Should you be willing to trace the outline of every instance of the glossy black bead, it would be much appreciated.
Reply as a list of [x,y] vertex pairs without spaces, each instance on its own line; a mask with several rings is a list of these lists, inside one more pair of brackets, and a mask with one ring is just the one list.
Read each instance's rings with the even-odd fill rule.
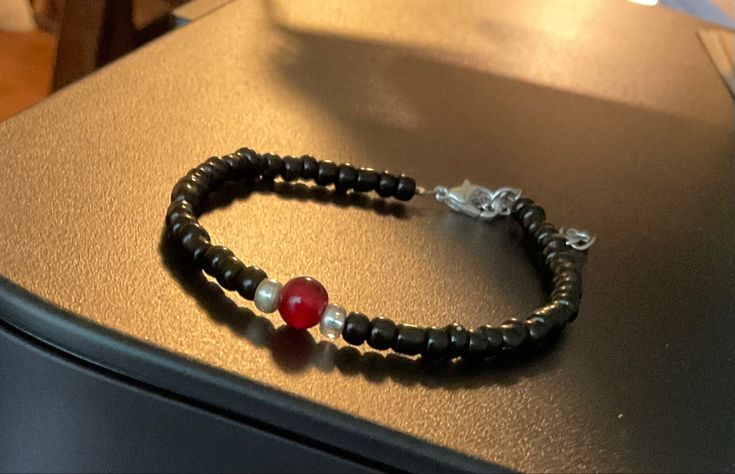
[[266,161],[266,169],[263,178],[267,180],[272,180],[279,176],[281,176],[284,171],[284,164],[283,160],[279,155],[268,153],[263,155],[263,156]]
[[216,267],[222,260],[233,255],[232,251],[225,247],[220,245],[213,245],[206,251],[202,257],[202,266],[204,271],[208,274],[216,277]]
[[534,204],[529,206],[525,208],[525,212],[521,216],[521,224],[528,232],[533,233],[540,225],[545,219],[545,213],[544,209],[539,206]]
[[193,259],[195,263],[200,264],[204,254],[211,246],[210,238],[206,231],[206,230],[195,228],[190,228],[182,234],[181,241],[182,246]]
[[522,346],[524,342],[526,342],[528,335],[528,330],[523,322],[515,318],[513,318],[503,323],[500,327],[502,333],[505,346],[512,349],[516,349]]
[[182,221],[178,221],[171,227],[171,231],[174,237],[180,242],[182,242],[184,236],[188,233],[193,232],[205,235],[209,238],[207,231],[195,220],[190,221],[186,221],[183,225],[177,226]]
[[445,328],[445,332],[449,338],[449,343],[448,354],[452,357],[462,356],[466,351],[469,343],[469,331],[465,328],[457,323],[453,323]]
[[265,160],[261,155],[249,148],[241,148],[236,153],[248,164],[243,166],[247,171],[249,175],[256,176],[262,174],[267,164]]
[[504,346],[504,341],[502,332],[499,328],[493,327],[489,325],[485,325],[478,328],[478,331],[482,333],[485,337],[488,343],[486,350],[486,356],[491,356],[496,354],[500,352]]
[[535,240],[540,243],[544,238],[550,235],[558,233],[558,229],[552,224],[548,222],[542,222],[535,230],[533,233]]
[[552,302],[538,309],[532,313],[531,317],[539,317],[543,318],[550,323],[554,331],[562,329],[565,325],[573,319],[573,311],[566,305],[556,302]]
[[345,192],[351,189],[355,186],[357,180],[358,172],[354,167],[349,164],[342,164],[338,166],[338,173],[337,178],[335,184],[335,189],[339,192]]
[[379,196],[386,198],[393,196],[397,188],[398,180],[392,173],[384,172],[380,174],[378,185],[377,184],[376,191]]
[[377,171],[369,168],[361,168],[358,172],[356,181],[354,187],[355,191],[362,192],[367,192],[372,191],[376,189],[379,183],[380,175]]
[[245,265],[236,257],[234,255],[223,259],[220,261],[215,266],[217,273],[216,277],[219,284],[224,288],[231,291],[236,290],[238,282],[237,279],[238,274],[245,269]]
[[338,173],[338,169],[336,164],[332,162],[327,160],[323,160],[318,162],[318,170],[316,179],[316,183],[321,186],[326,186],[335,183]]
[[200,172],[197,171],[189,173],[178,182],[187,181],[195,185],[199,189],[202,194],[206,194],[210,191],[209,182],[205,175]]
[[171,194],[171,201],[179,201],[182,199],[196,205],[202,196],[202,188],[188,180],[180,180],[174,187]]
[[541,316],[535,315],[537,316],[532,316],[526,319],[525,324],[528,331],[528,340],[531,342],[539,342],[545,338],[553,328],[552,322]]
[[[196,222],[197,220],[193,212],[189,212],[190,204],[169,210],[166,216],[166,225],[171,235],[175,235],[178,227],[188,222]],[[188,201],[175,201],[174,204],[189,204]]]
[[447,356],[447,352],[449,347],[449,336],[445,331],[434,327],[426,328],[426,343],[422,353],[426,358],[438,358]]
[[368,336],[371,328],[370,321],[364,314],[357,312],[350,312],[347,316],[343,327],[342,336],[346,342],[352,345],[360,345],[364,343]]
[[246,266],[236,277],[235,288],[242,297],[248,300],[253,300],[255,295],[256,290],[261,281],[267,278],[267,274],[261,269],[255,266]]
[[211,183],[210,181],[211,177],[199,168],[194,168],[187,173],[185,177],[190,179],[198,185],[205,187],[210,190]]
[[566,270],[559,273],[554,274],[552,281],[555,287],[560,286],[566,284],[575,284],[581,286],[582,279],[581,278],[581,274],[576,270]]
[[555,273],[553,274],[558,274],[567,271],[575,271],[578,273],[580,272],[579,268],[576,262],[571,258],[567,255],[559,255],[549,260],[548,264],[550,269]]
[[557,253],[562,252],[569,250],[569,249],[564,238],[559,239],[551,238],[552,239],[547,239],[549,243],[545,245],[543,249],[543,254],[546,258],[553,253]]
[[398,181],[394,195],[395,198],[402,201],[407,201],[411,199],[414,195],[416,191],[416,182],[413,178],[403,175],[398,178]]
[[[550,234],[546,236],[538,242],[544,247],[555,242],[560,243],[566,245],[566,239],[563,235],[556,233],[558,234]],[[559,244],[554,244],[557,245]]]
[[405,324],[401,324],[397,326],[397,336],[393,343],[392,347],[395,352],[408,355],[415,355],[420,354],[425,347],[426,341],[426,331],[422,328],[417,326]]
[[582,295],[582,288],[580,284],[576,283],[568,283],[564,283],[555,285],[552,291],[552,297],[555,295],[565,293],[572,293],[576,294],[581,297]]
[[317,179],[319,167],[318,161],[313,156],[305,155],[300,158],[303,163],[302,170],[302,178],[306,180],[311,180],[315,181]]
[[569,317],[567,321],[568,324],[573,321],[577,318],[579,309],[579,300],[557,297],[551,302],[563,306],[569,310]]
[[228,154],[221,158],[222,162],[227,166],[228,170],[228,177],[231,177],[235,179],[239,178],[242,170],[241,163],[241,159],[237,155],[233,154]]
[[284,169],[282,174],[284,181],[293,181],[301,177],[303,170],[303,164],[302,160],[293,156],[284,156],[283,159],[283,163]]
[[471,359],[482,358],[487,356],[489,343],[485,335],[481,332],[470,330],[469,333],[469,340],[466,352],[463,357]]
[[213,168],[216,172],[216,176],[218,176],[220,180],[228,180],[230,170],[226,163],[219,157],[211,157],[206,160],[204,164],[209,166]]
[[397,336],[397,331],[395,323],[389,319],[381,317],[375,317],[370,324],[370,329],[367,340],[368,344],[374,349],[383,350],[391,347]]
[[196,171],[201,174],[209,181],[209,185],[211,189],[218,187],[225,180],[227,172],[227,167],[216,157],[212,157],[197,167]]
[[203,229],[198,223],[194,217],[190,216],[181,215],[174,220],[168,225],[168,229],[169,235],[180,241],[182,234],[182,230],[187,226],[196,226]]
[[521,215],[526,207],[534,204],[533,200],[527,197],[521,197],[514,201],[512,208],[512,212],[515,217]]

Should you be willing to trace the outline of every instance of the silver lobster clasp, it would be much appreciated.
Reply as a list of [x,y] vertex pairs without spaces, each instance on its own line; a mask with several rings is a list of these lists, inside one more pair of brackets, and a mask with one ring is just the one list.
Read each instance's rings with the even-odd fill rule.
[[506,216],[511,213],[513,202],[521,196],[521,190],[504,186],[495,190],[472,184],[466,179],[462,185],[451,189],[444,186],[438,186],[433,190],[436,200],[445,204],[454,210],[474,218],[489,221],[499,215]]

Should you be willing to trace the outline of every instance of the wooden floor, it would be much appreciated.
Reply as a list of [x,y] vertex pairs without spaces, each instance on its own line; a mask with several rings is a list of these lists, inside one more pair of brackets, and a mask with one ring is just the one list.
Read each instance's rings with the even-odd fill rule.
[[55,41],[51,34],[42,31],[26,32],[0,32],[0,98],[0,122],[42,100],[49,94],[51,82],[55,52]]

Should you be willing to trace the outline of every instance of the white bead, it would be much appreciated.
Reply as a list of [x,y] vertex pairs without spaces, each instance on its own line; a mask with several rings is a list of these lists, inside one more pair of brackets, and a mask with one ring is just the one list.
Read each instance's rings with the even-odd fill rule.
[[328,304],[323,311],[322,317],[319,328],[321,333],[329,339],[333,339],[339,337],[342,333],[342,331],[347,315],[345,308],[332,304]]
[[272,279],[263,279],[256,289],[254,297],[254,303],[256,308],[265,313],[271,313],[275,311],[279,304],[283,285],[277,281]]

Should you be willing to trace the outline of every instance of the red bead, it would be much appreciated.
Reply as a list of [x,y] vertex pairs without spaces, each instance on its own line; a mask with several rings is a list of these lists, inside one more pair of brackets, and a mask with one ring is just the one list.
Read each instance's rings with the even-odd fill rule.
[[314,279],[309,277],[298,277],[287,282],[283,288],[281,294],[281,299],[278,308],[279,313],[288,325],[297,329],[305,329],[317,325],[320,321],[324,310],[328,303],[328,295],[326,290],[321,283]]

